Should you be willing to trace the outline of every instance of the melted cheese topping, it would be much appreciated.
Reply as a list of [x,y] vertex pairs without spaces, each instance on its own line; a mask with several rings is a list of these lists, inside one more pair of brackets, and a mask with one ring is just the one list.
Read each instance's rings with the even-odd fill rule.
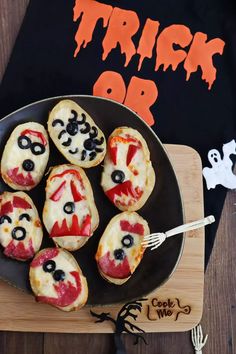
[[[106,144],[104,136],[100,129],[96,125],[89,115],[80,107],[73,102],[72,101],[73,106],[68,104],[69,100],[66,100],[67,104],[65,102],[64,106],[62,101],[54,108],[56,111],[54,119],[50,119],[49,124],[49,128],[50,134],[55,144],[60,146],[63,154],[68,157],[69,161],[74,160],[73,163],[75,163],[75,160],[81,161],[81,154],[83,150],[88,151],[84,161],[90,161],[89,153],[92,152],[87,150],[84,148],[84,143],[86,139],[90,139],[89,133],[81,133],[80,130],[85,128],[85,124],[78,125],[78,132],[73,136],[67,133],[66,127],[69,122],[68,120],[74,116],[71,112],[72,107],[78,114],[77,120],[80,121],[82,120],[81,113],[82,113],[87,117],[85,122],[98,129],[98,136],[93,139],[100,140],[102,136],[104,139],[104,143],[96,147],[103,148],[104,153],[106,148]],[[64,127],[57,123],[53,128],[52,124],[54,120],[59,119],[64,122]],[[67,142],[70,138],[72,143],[68,146],[63,146],[63,143]],[[78,152],[74,154],[70,154],[69,150],[75,151],[78,148]],[[101,153],[102,152],[97,152],[97,157],[93,160],[96,160]],[[64,132],[60,139],[58,137],[63,130]]]
[[[0,242],[3,247],[7,247],[9,243],[13,240],[12,236],[12,232],[15,227],[23,227],[26,231],[26,237],[22,240],[20,242],[24,243],[25,248],[29,248],[29,240],[32,239],[32,245],[36,253],[38,251],[41,245],[43,235],[41,223],[38,214],[37,210],[29,196],[22,192],[11,193],[9,192],[4,192],[1,196],[1,202],[0,206],[7,202],[12,202],[14,196],[20,197],[28,202],[32,207],[32,209],[13,208],[13,212],[5,214],[11,218],[11,224],[6,219],[0,226]],[[31,220],[29,222],[24,218],[21,220],[19,220],[20,215],[24,214],[28,214]],[[14,243],[16,246],[19,241],[14,240]]]
[[[115,166],[112,160],[111,160],[109,152],[106,155],[104,162],[104,168],[103,170],[101,184],[105,191],[105,192],[117,186],[113,181],[111,177],[113,171],[117,170],[121,170],[125,174],[125,178],[124,182],[131,181],[133,189],[137,188],[143,192],[147,183],[148,175],[148,165],[149,163],[146,159],[143,148],[138,149],[133,157],[128,167],[126,164],[126,160],[129,147],[132,143],[132,142],[126,144],[121,142],[117,144],[117,162]],[[121,203],[125,205],[129,205],[130,200],[134,198],[130,195],[121,194],[121,196],[115,195],[115,202]],[[119,136],[127,138],[127,134],[122,132]]]
[[[120,223],[121,220],[127,220],[131,224],[141,223],[144,227],[144,235],[148,234],[149,230],[146,221],[142,218],[136,213],[121,213],[113,218],[108,225],[105,231],[100,240],[96,257],[97,261],[102,257],[108,252],[110,252],[110,259],[114,259],[117,266],[121,261],[114,258],[114,251],[122,248],[127,256],[131,272],[132,274],[136,268],[141,260],[145,249],[142,247],[141,243],[143,240],[143,236],[135,233],[121,230]],[[130,248],[122,246],[122,238],[129,233],[133,238],[133,244]]]
[[[44,271],[43,266],[39,266],[34,268],[31,267],[31,272],[33,280],[33,288],[37,291],[36,296],[43,296],[57,298],[58,295],[55,289],[54,285],[58,285],[58,281],[55,281],[53,277],[53,273],[49,273]],[[64,282],[67,283],[69,280],[76,288],[76,282],[74,277],[70,273],[75,271],[78,272],[78,268],[74,266],[72,262],[68,258],[64,256],[64,252],[60,250],[59,254],[52,260],[56,262],[56,270],[63,270],[65,274]],[[78,298],[80,297],[84,297],[86,289],[82,285],[82,290]]]
[[[43,216],[44,216],[44,223],[48,232],[51,233],[54,224],[58,222],[59,227],[61,226],[64,219],[65,219],[68,227],[71,228],[73,215],[77,215],[79,221],[80,227],[82,224],[84,219],[87,215],[91,215],[91,234],[93,231],[94,226],[93,223],[93,214],[91,211],[90,200],[88,197],[88,191],[86,187],[86,183],[81,184],[76,177],[71,174],[67,174],[62,177],[57,177],[52,179],[53,176],[60,174],[67,170],[71,170],[71,169],[79,171],[79,169],[77,166],[69,165],[62,165],[54,168],[48,179],[47,183],[46,194],[46,199]],[[63,247],[70,249],[73,248],[76,242],[80,242],[82,238],[87,240],[89,238],[85,236],[62,236],[58,237],[53,238],[55,242],[63,241]],[[61,196],[60,200],[56,201],[51,200],[50,198],[64,181],[66,182],[65,187]],[[70,185],[72,180],[76,188],[81,195],[84,199],[75,203],[74,200]],[[71,214],[67,214],[63,209],[67,202],[73,202],[75,206],[75,211]],[[80,175],[82,179],[82,175],[80,174]]]
[[[18,167],[18,174],[22,173],[25,178],[29,173],[23,169],[22,165],[23,161],[29,159],[34,162],[34,169],[30,173],[36,185],[42,178],[48,161],[49,153],[49,145],[48,140],[47,133],[43,126],[40,124],[32,122],[22,124],[16,127],[12,133],[6,144],[3,154],[1,164],[1,170],[2,174],[6,175],[6,178],[10,179],[9,176],[7,178],[7,173],[8,171]],[[47,142],[47,145],[45,145],[45,152],[39,155],[35,155],[32,153],[30,148],[26,149],[21,149],[18,144],[18,139],[23,131],[28,129],[37,131],[42,133]],[[28,134],[25,136],[29,137],[32,143],[43,143],[38,137]],[[11,183],[15,184],[13,180]]]

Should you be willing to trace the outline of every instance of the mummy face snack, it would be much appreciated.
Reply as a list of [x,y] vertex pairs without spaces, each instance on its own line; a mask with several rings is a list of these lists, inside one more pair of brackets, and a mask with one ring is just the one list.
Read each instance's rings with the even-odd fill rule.
[[100,274],[107,280],[115,284],[120,285],[127,281],[138,266],[143,256],[144,249],[141,244],[144,236],[150,233],[150,232],[147,222],[135,212],[124,212],[117,215],[111,219],[100,240],[97,252],[95,256]]
[[15,128],[7,142],[2,156],[1,165],[1,172],[3,180],[12,188],[16,190],[30,190],[38,184],[42,178],[48,161],[49,153],[49,146],[47,133],[43,126],[38,123],[30,122],[19,125]]
[[47,181],[46,192],[46,200],[43,212],[43,220],[46,228],[50,236],[56,244],[70,251],[78,249],[84,245],[92,235],[94,231],[97,227],[99,222],[99,218],[93,196],[93,192],[89,181],[83,170],[77,166],[73,165],[61,165],[54,168],[51,172]]
[[140,209],[145,203],[153,190],[155,183],[155,174],[150,159],[150,154],[147,145],[145,141],[139,132],[131,128],[122,127],[116,129],[109,138],[108,143],[108,150],[104,162],[104,167],[102,175],[101,184],[104,191],[107,196],[116,207],[123,211],[134,211]]
[[104,135],[100,129],[96,125],[90,116],[78,105],[74,101],[68,100],[62,100],[54,107],[49,116],[48,125],[48,130],[51,138],[58,149],[69,162],[84,168],[92,167],[98,165],[104,158],[106,151],[106,143]]
[[86,278],[84,277],[80,268],[73,256],[67,251],[57,248],[46,248],[37,254],[31,263],[30,268],[30,281],[31,287],[36,297],[37,301],[52,305],[64,311],[69,311],[76,310],[85,305],[88,295],[88,290]]
[[0,197],[0,244],[3,246],[5,255],[12,258],[23,261],[33,258],[34,254],[38,251],[41,245],[43,235],[41,223],[38,214],[37,210],[29,196],[23,192],[17,192],[13,193],[5,192]]

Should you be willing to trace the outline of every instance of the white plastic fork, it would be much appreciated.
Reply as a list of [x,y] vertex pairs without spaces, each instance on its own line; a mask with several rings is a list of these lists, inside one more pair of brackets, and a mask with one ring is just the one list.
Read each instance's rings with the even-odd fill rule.
[[213,215],[209,215],[211,216],[206,217],[203,219],[182,225],[174,228],[164,233],[155,233],[144,236],[144,240],[141,245],[145,248],[149,247],[153,247],[150,249],[153,250],[159,247],[166,239],[167,238],[174,236],[178,234],[203,227],[206,225],[213,223],[215,219]]

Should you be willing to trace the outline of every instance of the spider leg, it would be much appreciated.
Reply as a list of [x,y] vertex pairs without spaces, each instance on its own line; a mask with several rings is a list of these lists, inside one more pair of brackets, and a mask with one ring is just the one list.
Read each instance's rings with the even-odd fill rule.
[[82,119],[80,121],[76,121],[79,122],[77,123],[81,125],[85,123],[86,121],[86,115],[83,113],[81,113],[81,115]]
[[98,152],[103,152],[105,150],[103,148],[99,148],[95,147],[95,151]]
[[80,133],[84,134],[89,133],[91,128],[90,124],[86,122],[85,124],[85,128],[80,129]]
[[71,145],[72,141],[72,140],[73,139],[69,138],[64,142],[62,144],[63,146],[67,146],[66,147]]
[[94,139],[94,141],[96,144],[97,145],[102,145],[104,141],[104,137],[99,138],[101,139]]
[[58,135],[58,139],[62,139],[61,138],[66,132],[66,130],[62,130]]
[[62,126],[64,126],[64,122],[60,119],[56,119],[52,122],[52,126],[54,127],[58,124]]
[[81,160],[84,161],[85,160],[87,155],[87,151],[86,150],[82,150],[81,156]]
[[89,154],[90,158],[89,160],[91,161],[94,160],[97,155],[96,151],[93,151]]
[[98,133],[98,129],[94,126],[93,127],[92,125],[91,130],[89,135],[91,139],[92,137],[92,139],[96,137],[97,137]]
[[75,110],[71,110],[71,115],[72,113],[73,117],[68,119],[70,121],[76,121],[78,116],[78,114]]

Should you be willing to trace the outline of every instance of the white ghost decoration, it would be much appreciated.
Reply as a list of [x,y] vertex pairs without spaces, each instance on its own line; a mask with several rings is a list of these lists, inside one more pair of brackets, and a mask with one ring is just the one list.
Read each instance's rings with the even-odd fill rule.
[[231,153],[232,154],[236,155],[236,141],[234,139],[228,143],[223,145],[223,160],[218,150],[213,149],[208,152],[208,159],[212,166],[211,168],[207,167],[203,168],[203,175],[205,178],[208,190],[217,186],[215,185],[221,185],[229,189],[236,189],[236,176],[233,172],[232,168],[234,164],[230,158]]

